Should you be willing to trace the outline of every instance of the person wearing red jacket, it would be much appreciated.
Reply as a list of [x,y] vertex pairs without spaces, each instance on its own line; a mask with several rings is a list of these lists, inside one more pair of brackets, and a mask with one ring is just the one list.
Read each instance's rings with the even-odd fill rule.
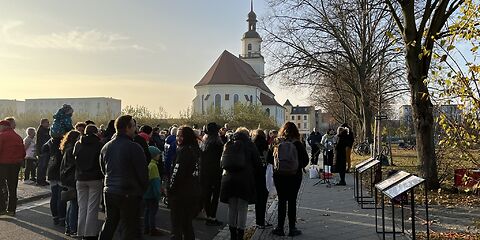
[[[5,182],[7,183],[8,191],[8,207],[6,206],[4,201],[0,201],[0,215],[6,214],[11,216],[15,215],[17,200],[17,195],[18,177],[21,164],[26,155],[22,139],[12,128],[9,121],[4,120],[0,122],[0,183]],[[0,192],[0,199],[6,199],[3,192]]]

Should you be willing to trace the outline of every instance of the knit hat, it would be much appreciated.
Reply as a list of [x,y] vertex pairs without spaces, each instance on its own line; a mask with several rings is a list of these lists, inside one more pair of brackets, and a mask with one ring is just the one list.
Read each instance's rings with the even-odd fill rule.
[[0,126],[5,126],[10,127],[11,126],[9,121],[5,120],[1,120],[3,121],[0,121]]
[[149,150],[151,157],[154,158],[156,156],[161,154],[161,152],[157,147],[153,146],[149,146],[148,150]]

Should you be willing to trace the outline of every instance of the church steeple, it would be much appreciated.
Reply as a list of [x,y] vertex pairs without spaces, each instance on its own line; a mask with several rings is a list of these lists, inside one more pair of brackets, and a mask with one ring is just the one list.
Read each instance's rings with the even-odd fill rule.
[[264,59],[261,53],[261,45],[262,39],[256,30],[257,17],[253,7],[253,0],[251,0],[250,12],[248,14],[248,20],[247,18],[248,26],[248,31],[244,33],[242,40],[242,50],[240,56],[240,58],[252,66],[252,67],[259,76],[262,77],[264,76]]

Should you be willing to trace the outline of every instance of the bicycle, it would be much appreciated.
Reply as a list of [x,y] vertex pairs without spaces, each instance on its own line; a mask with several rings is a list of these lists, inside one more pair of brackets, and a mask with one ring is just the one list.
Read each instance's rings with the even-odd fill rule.
[[368,155],[372,152],[371,151],[370,145],[368,141],[363,141],[365,142],[358,143],[354,145],[353,150],[355,154],[362,156]]

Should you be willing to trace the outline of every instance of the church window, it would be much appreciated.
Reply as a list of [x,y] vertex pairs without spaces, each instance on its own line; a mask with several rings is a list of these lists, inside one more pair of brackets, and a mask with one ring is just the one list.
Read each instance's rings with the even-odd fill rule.
[[239,101],[239,97],[238,94],[234,94],[234,104],[235,104]]
[[221,108],[221,96],[220,94],[216,94],[215,97],[214,105],[217,111],[219,111]]
[[249,100],[249,96],[247,95],[245,95],[245,98],[248,103]]
[[228,101],[229,99],[229,94],[225,94],[225,100]]
[[206,102],[208,100],[210,95],[208,94],[207,94],[204,99]]
[[270,116],[270,109],[268,108],[266,108],[266,112],[267,116]]
[[248,50],[251,51],[252,49],[252,44],[248,44]]

